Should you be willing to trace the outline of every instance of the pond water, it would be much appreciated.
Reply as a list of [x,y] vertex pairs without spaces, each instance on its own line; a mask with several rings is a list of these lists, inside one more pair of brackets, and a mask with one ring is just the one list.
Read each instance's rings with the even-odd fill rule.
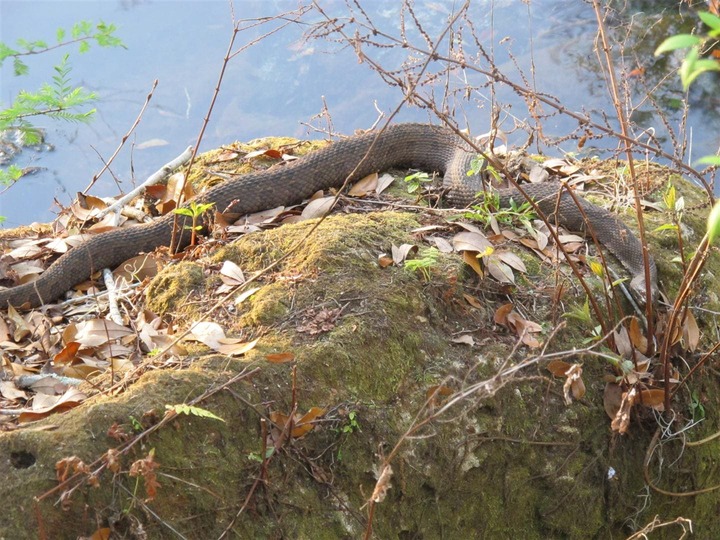
[[[53,150],[38,152],[26,150],[14,160],[18,166],[43,168],[0,195],[0,215],[6,216],[5,228],[54,218],[54,200],[66,206],[111,156],[135,120],[155,79],[159,82],[142,120],[111,167],[90,192],[101,197],[126,191],[195,142],[214,90],[233,28],[228,1],[149,1],[137,0],[65,2],[3,0],[0,4],[1,41],[13,46],[18,38],[53,41],[57,27],[69,28],[79,20],[113,23],[127,48],[93,48],[82,55],[75,46],[25,58],[30,75],[15,78],[10,61],[1,68],[0,102],[6,106],[21,89],[33,91],[53,76],[52,68],[66,51],[71,53],[72,81],[98,94],[97,115],[91,124],[70,124],[38,119]],[[359,63],[353,49],[327,40],[302,41],[302,34],[322,16],[315,10],[244,50],[230,61],[201,149],[206,150],[229,142],[269,135],[321,137],[305,126],[327,104],[336,132],[348,134],[373,125],[380,111],[389,115],[402,101],[402,92],[384,83],[368,62]],[[591,4],[574,0],[494,0],[471,0],[469,19],[480,42],[494,54],[497,67],[515,82],[534,85],[537,90],[554,96],[568,109],[615,116],[594,48],[596,23]],[[680,24],[692,24],[693,19],[678,16],[677,2],[634,2],[628,14],[608,21],[616,36],[624,31],[638,46],[617,56],[617,68],[645,67],[645,77],[623,80],[638,107],[633,113],[637,133],[652,128],[666,151],[673,152],[662,118],[642,96],[676,64],[677,59],[653,59],[654,47]],[[717,79],[709,76],[691,91],[687,131],[692,134],[692,158],[715,152],[720,144]],[[482,77],[457,70],[429,88],[438,95],[461,86],[466,75],[477,88],[466,101],[459,100],[453,116],[476,134],[488,131],[491,94]],[[415,0],[413,12],[430,36],[437,37],[461,1]],[[361,3],[378,28],[397,36],[402,16],[400,0],[380,1],[366,0]],[[255,19],[297,9],[300,2],[235,0],[234,9],[236,19]],[[673,73],[658,88],[657,101],[673,130],[682,124],[681,94]],[[502,105],[503,129],[510,131],[515,120],[531,118],[522,99],[506,87],[497,84],[495,100]],[[575,129],[578,121],[556,114],[542,121],[545,136],[561,136]],[[400,67],[408,52],[372,47],[366,53],[386,66]],[[235,51],[285,22],[279,20],[238,33]],[[394,121],[429,121],[429,112],[406,104]],[[347,16],[350,10],[344,1],[318,0],[318,4],[332,16]],[[570,140],[547,152],[577,151],[576,141]],[[591,143],[603,148],[614,148],[617,143],[610,139]],[[465,50],[475,52],[468,32],[462,35]],[[510,142],[523,143],[527,134],[518,131]],[[423,44],[421,34],[411,32],[413,42]],[[518,66],[529,80],[523,82]],[[629,27],[615,27],[630,20]]]

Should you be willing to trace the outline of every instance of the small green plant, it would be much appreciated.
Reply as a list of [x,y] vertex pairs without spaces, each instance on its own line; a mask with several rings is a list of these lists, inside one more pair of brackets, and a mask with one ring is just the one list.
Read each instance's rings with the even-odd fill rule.
[[166,410],[175,412],[177,414],[192,415],[203,418],[207,418],[224,422],[225,420],[205,409],[187,404],[178,404],[174,405],[165,405]]
[[352,434],[356,431],[360,431],[360,426],[357,420],[357,414],[354,410],[348,413],[348,419],[341,429],[342,433],[348,434]]
[[495,167],[488,163],[486,159],[483,156],[479,155],[471,160],[470,165],[470,169],[466,172],[467,176],[474,176],[486,172],[493,176],[496,180],[501,181],[502,179],[500,174]]
[[192,218],[192,225],[188,225],[184,226],[184,229],[191,230],[191,245],[195,245],[197,232],[201,230],[202,226],[198,224],[200,217],[211,209],[214,205],[214,203],[199,203],[192,200],[188,206],[173,210],[174,214],[183,215]]
[[431,247],[421,250],[418,259],[406,260],[404,264],[406,269],[411,272],[420,272],[422,275],[425,281],[430,281],[430,270],[437,262],[440,253],[438,249],[434,247]]
[[591,335],[583,340],[583,345],[597,341],[602,338],[602,327],[599,325],[595,325],[590,310],[589,300],[587,296],[583,305],[574,305],[568,312],[563,313],[562,317],[569,319],[573,319],[588,327]]
[[[357,414],[354,410],[348,413],[347,421],[339,429],[334,430],[340,433],[348,436],[356,432],[360,431],[360,425],[357,419]],[[342,461],[343,457],[342,447],[346,439],[344,437],[340,443],[338,447],[337,456],[337,461]]]
[[428,183],[432,182],[432,177],[428,173],[422,172],[418,172],[405,176],[404,180],[407,184],[407,189],[408,193],[412,194],[419,190],[422,185]]
[[691,400],[689,405],[689,409],[692,416],[693,422],[697,422],[703,420],[705,417],[705,410],[700,400],[697,390],[693,390],[691,396]]
[[491,192],[486,192],[479,204],[473,205],[471,211],[465,212],[464,217],[480,222],[487,227],[494,221],[500,224],[511,225],[515,222],[520,222],[522,226],[529,231],[533,229],[532,222],[537,217],[530,203],[527,200],[519,204],[512,198],[508,208],[501,208],[499,194]]
[[129,419],[130,423],[133,430],[134,431],[138,433],[143,431],[144,429],[142,423],[136,418],[130,414]]
[[[259,463],[263,463],[263,458],[260,453],[254,452],[248,453],[247,460],[254,461]],[[265,454],[265,460],[270,459],[274,453],[275,449],[276,448],[272,447],[266,449]]]

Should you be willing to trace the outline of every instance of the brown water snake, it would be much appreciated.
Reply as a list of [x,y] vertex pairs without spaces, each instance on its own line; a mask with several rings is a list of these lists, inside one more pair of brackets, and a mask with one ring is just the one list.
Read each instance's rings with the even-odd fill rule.
[[[341,140],[295,161],[263,171],[251,173],[212,188],[197,198],[203,202],[214,202],[217,210],[245,214],[279,206],[297,203],[319,190],[342,186],[349,174],[354,179],[391,168],[414,168],[441,173],[451,201],[457,205],[466,205],[482,187],[480,177],[467,177],[471,159],[476,157],[458,135],[445,128],[424,124],[397,124],[389,127],[379,134],[372,132]],[[121,228],[96,235],[62,256],[33,282],[0,291],[0,307],[28,305],[35,307],[54,300],[95,271],[107,267],[113,268],[140,252],[149,252],[159,246],[170,244],[174,214],[169,214],[153,222],[133,227]],[[614,215],[606,210],[581,199],[582,205],[597,238],[630,272],[632,289],[644,297],[645,281],[641,244],[631,230]],[[560,185],[557,181],[523,186],[526,193],[536,200],[543,213],[550,215],[555,213]],[[565,192],[560,199],[558,209],[559,222],[570,230],[585,231],[585,219],[570,196]],[[513,190],[504,190],[500,192],[502,205],[507,205],[511,196],[518,200],[523,197]],[[651,278],[655,290],[656,270],[651,258]],[[190,238],[187,234],[180,243],[187,244]]]

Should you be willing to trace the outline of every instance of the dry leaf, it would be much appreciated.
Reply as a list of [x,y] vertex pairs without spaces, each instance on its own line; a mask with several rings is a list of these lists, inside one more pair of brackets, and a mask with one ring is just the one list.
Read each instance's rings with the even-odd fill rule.
[[683,328],[683,341],[686,349],[690,352],[694,352],[698,348],[700,337],[700,331],[696,320],[692,311],[688,309],[686,312]]
[[473,307],[477,309],[480,309],[484,308],[484,305],[480,300],[473,296],[463,292],[463,296],[468,303]]
[[426,238],[428,241],[434,243],[438,250],[442,253],[450,253],[453,251],[453,247],[449,241],[442,237],[434,236]]
[[225,338],[225,333],[222,327],[217,323],[205,321],[201,321],[194,324],[191,331],[185,339],[193,339],[202,343],[215,350],[218,350],[221,345],[221,341],[220,340]]
[[350,196],[357,197],[363,197],[377,189],[379,175],[376,173],[371,173],[354,184],[348,193]]
[[28,396],[26,392],[17,388],[17,386],[11,381],[0,381],[0,394],[6,399],[13,401],[20,399],[27,400]]
[[380,503],[385,499],[387,492],[391,487],[390,481],[393,471],[390,465],[386,465],[383,469],[377,482],[370,500],[376,503]]
[[220,275],[221,279],[226,285],[233,286],[242,285],[245,281],[245,277],[240,267],[232,261],[226,260],[220,270]]
[[257,338],[249,342],[237,342],[233,343],[234,339],[232,338],[225,338],[216,350],[222,354],[230,356],[239,356],[244,354],[254,348],[258,343],[260,338]]
[[302,212],[301,219],[304,220],[322,217],[329,213],[334,203],[335,199],[334,197],[324,197],[310,201]]
[[636,387],[632,387],[629,391],[622,394],[622,399],[618,410],[611,423],[611,429],[622,434],[626,433],[629,427],[631,416],[631,411],[639,397],[639,393]]
[[418,251],[418,246],[414,244],[403,244],[399,247],[394,246],[396,245],[392,245],[391,249],[392,253],[392,259],[395,265],[400,265],[411,253],[413,254]]
[[394,264],[392,257],[391,257],[386,254],[381,254],[379,255],[378,256],[378,265],[382,268],[386,268]]
[[570,405],[572,403],[571,392],[574,399],[581,399],[585,394],[585,386],[582,380],[582,368],[580,364],[572,364],[565,374],[566,380],[563,386],[564,397],[566,405]]
[[281,353],[272,353],[266,355],[266,361],[273,363],[286,363],[294,361],[295,357],[294,353],[290,352],[285,352]]
[[463,344],[471,346],[475,345],[474,344],[474,340],[471,335],[465,334],[451,340],[452,343]]
[[603,397],[604,407],[606,413],[610,419],[614,419],[620,409],[623,394],[622,389],[617,383],[612,382],[608,382],[605,388]]
[[462,251],[462,255],[464,262],[470,266],[481,278],[484,278],[484,272],[477,256],[477,252],[469,251]]
[[253,151],[246,154],[244,157],[247,160],[260,156],[267,157],[273,159],[278,159],[276,160],[282,159],[283,155],[280,151],[273,149],[261,149]]
[[521,259],[514,253],[507,251],[495,251],[495,255],[503,262],[514,269],[523,273],[527,273],[527,269]]
[[[613,332],[616,348],[618,353],[622,358],[629,359],[633,359],[633,349],[630,334],[624,326],[620,326]],[[629,327],[631,328],[630,332],[633,331],[632,319]]]
[[35,244],[25,244],[14,249],[7,253],[6,255],[16,260],[21,259],[30,258],[39,255],[43,252],[43,248]]
[[506,303],[497,308],[494,314],[494,322],[501,325],[508,326],[508,317],[509,313],[513,310],[514,306],[512,303]]
[[71,387],[61,396],[53,396],[42,394],[37,394],[33,397],[32,410],[25,409],[21,411],[18,420],[21,423],[38,420],[51,414],[64,411],[75,407],[85,400],[87,396],[78,390]]
[[454,249],[459,252],[464,251],[473,251],[479,253],[484,253],[489,250],[492,250],[493,247],[485,235],[479,232],[460,232],[453,237],[452,242]]
[[496,256],[492,255],[485,258],[485,261],[488,273],[500,283],[511,284],[515,284],[513,271],[509,266],[501,261]]
[[113,275],[119,287],[122,280],[127,283],[131,283],[135,281],[140,282],[155,277],[159,270],[157,258],[152,254],[143,254],[130,258],[113,271]]
[[237,295],[234,301],[234,305],[239,305],[260,290],[260,287],[253,287]]
[[559,377],[564,377],[568,371],[572,366],[572,364],[559,360],[550,361],[546,367],[554,376]]
[[73,341],[66,344],[64,348],[57,354],[53,358],[53,362],[58,365],[65,364],[69,364],[76,359],[76,355],[81,345],[79,342]]
[[110,341],[116,339],[133,334],[132,330],[107,319],[90,319],[92,320],[83,321],[73,325],[69,325],[63,333],[63,339],[65,343],[75,341],[86,347],[97,347]]
[[[640,321],[635,317],[632,317],[629,325],[628,335],[630,340],[637,350],[646,355],[648,348],[648,342],[644,334],[640,325]],[[629,353],[625,358],[632,358]]]
[[375,190],[377,194],[381,194],[393,183],[395,179],[391,174],[385,173],[378,180],[376,190]]

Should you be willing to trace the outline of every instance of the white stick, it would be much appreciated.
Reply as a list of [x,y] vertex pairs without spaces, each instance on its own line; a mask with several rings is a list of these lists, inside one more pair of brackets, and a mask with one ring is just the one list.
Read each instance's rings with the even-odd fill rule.
[[183,153],[163,166],[140,185],[122,197],[117,201],[107,208],[98,213],[97,220],[102,219],[107,213],[114,212],[116,215],[116,226],[120,214],[120,210],[124,205],[135,197],[143,190],[147,187],[158,183],[170,175],[176,169],[189,161],[192,155],[192,147],[188,147]]
[[120,313],[117,301],[117,293],[115,281],[111,269],[105,268],[102,273],[104,282],[108,291],[109,311],[109,316],[111,320],[117,324],[122,325],[124,324],[122,317]]

